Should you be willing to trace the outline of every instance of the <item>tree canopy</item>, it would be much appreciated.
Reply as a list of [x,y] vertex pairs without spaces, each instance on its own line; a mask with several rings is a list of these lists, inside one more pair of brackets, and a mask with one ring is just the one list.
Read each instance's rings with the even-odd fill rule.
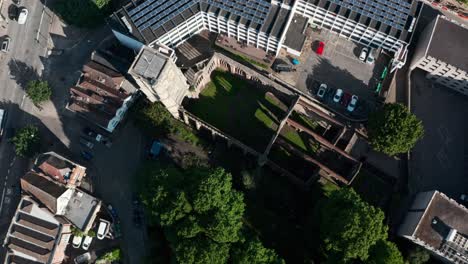
[[248,235],[247,239],[241,242],[236,243],[232,248],[231,259],[234,264],[252,263],[273,264],[285,264],[284,260],[277,255],[275,251],[271,249],[265,248],[260,240],[256,237],[252,235]]
[[15,152],[17,156],[24,157],[28,157],[34,155],[37,151],[39,147],[40,139],[39,129],[36,126],[30,125],[20,129],[11,140],[15,147]]
[[386,154],[392,156],[409,151],[424,134],[423,123],[402,104],[385,104],[381,110],[373,113],[369,116],[368,127],[368,134],[370,143],[375,150]]
[[369,258],[366,262],[368,264],[403,264],[405,263],[401,253],[397,247],[393,242],[383,240],[379,240],[375,245],[371,247],[370,251]]
[[[172,248],[178,263],[227,263],[230,258],[249,259],[255,261],[250,263],[277,263],[275,262],[261,262],[266,259],[280,259],[273,250],[264,248],[258,238],[248,236],[253,242],[252,246],[244,234],[242,221],[245,205],[242,194],[232,188],[232,176],[221,168],[193,167],[183,170],[171,166],[161,167],[147,166],[142,172],[148,180],[145,184],[141,195],[151,223],[162,226],[165,230],[166,237]],[[245,249],[244,256],[239,253],[241,249]],[[230,255],[231,247],[234,254]]]
[[39,105],[44,102],[50,100],[50,98],[52,94],[52,90],[49,86],[47,81],[34,80],[27,83],[26,92],[28,96],[32,101],[35,105]]
[[175,168],[169,168],[165,170],[153,171],[151,177],[150,189],[144,194],[144,202],[151,210],[151,215],[156,222],[163,226],[172,226],[176,228],[177,236],[185,238],[192,238],[198,235],[204,235],[217,242],[236,242],[239,238],[239,231],[242,226],[242,218],[245,207],[242,193],[232,190],[231,175],[220,168],[215,169],[207,168],[196,168],[188,169],[187,172],[182,172]]
[[324,242],[325,249],[329,254],[346,262],[352,259],[356,259],[367,260],[369,249],[379,241],[387,239],[387,227],[383,224],[384,214],[380,209],[377,209],[363,201],[357,193],[353,189],[347,188],[343,188],[331,192],[328,200],[324,201],[320,211],[320,234]]
[[413,249],[409,252],[408,257],[407,259],[409,264],[422,264],[427,262],[430,258],[428,251],[423,248],[419,246],[415,246],[417,247]]
[[69,24],[85,28],[93,28],[104,22],[104,19],[108,14],[110,12],[111,0],[67,0],[65,1],[56,1],[53,6],[54,11],[64,20]]

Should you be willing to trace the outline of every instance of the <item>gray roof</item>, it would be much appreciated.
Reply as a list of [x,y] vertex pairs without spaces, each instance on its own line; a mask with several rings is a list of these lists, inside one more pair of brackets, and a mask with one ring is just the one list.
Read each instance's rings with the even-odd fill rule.
[[453,66],[468,72],[468,29],[457,24],[451,22],[439,16],[438,16],[435,24],[434,25],[435,29],[428,47],[426,55],[431,56]]
[[167,58],[160,54],[148,48],[143,48],[140,55],[136,61],[132,70],[133,72],[143,78],[150,80],[154,80],[158,78],[165,64],[166,64]]
[[75,225],[82,230],[84,230],[96,212],[100,203],[98,199],[80,190],[76,189],[67,205],[67,209],[64,216],[71,222]]
[[305,17],[295,14],[288,29],[284,43],[284,45],[298,51],[302,51],[303,46],[305,42],[306,37],[303,33],[307,25],[307,20]]

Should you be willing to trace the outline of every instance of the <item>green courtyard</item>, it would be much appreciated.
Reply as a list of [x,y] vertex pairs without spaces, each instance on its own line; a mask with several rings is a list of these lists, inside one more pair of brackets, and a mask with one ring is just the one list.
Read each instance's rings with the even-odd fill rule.
[[278,127],[280,120],[284,117],[287,106],[270,93],[266,93],[252,84],[230,73],[218,70],[212,72],[211,81],[203,90],[200,94],[199,99],[192,99],[186,103],[185,108],[195,115],[207,122],[213,125],[222,131],[261,152],[263,152]]

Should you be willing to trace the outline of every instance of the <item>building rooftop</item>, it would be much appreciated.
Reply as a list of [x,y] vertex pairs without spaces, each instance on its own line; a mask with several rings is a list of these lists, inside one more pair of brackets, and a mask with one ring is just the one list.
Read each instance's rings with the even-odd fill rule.
[[93,221],[95,216],[100,208],[100,200],[80,190],[75,189],[67,205],[67,209],[64,215],[69,221],[82,230],[86,230],[89,223]]
[[143,78],[148,80],[150,82],[157,80],[165,65],[168,58],[148,48],[143,48],[137,60],[136,59],[132,69],[132,72]]
[[30,171],[25,174],[21,179],[27,182],[31,185],[41,190],[45,193],[52,197],[57,198],[59,197],[66,191],[66,187],[62,185],[56,184],[47,178],[32,171]]
[[80,184],[81,180],[86,174],[86,168],[71,161],[53,152],[48,152],[39,155],[36,160],[35,164],[41,172],[62,183],[67,184],[71,186],[75,186]]
[[[414,236],[423,241],[427,244],[436,249],[440,248],[447,237],[451,229],[456,229],[458,233],[462,234],[463,236],[468,237],[468,209],[460,205],[455,201],[449,198],[445,195],[437,191],[434,191],[432,198],[428,206],[415,231]],[[435,219],[437,223],[434,222]]]
[[61,231],[60,222],[46,209],[41,208],[36,202],[27,196],[23,196],[20,201],[5,238],[4,246],[9,249],[5,259],[5,263],[51,263],[54,255],[63,254],[65,253],[58,250],[55,241],[58,238]]
[[428,45],[429,45],[426,51],[426,55],[433,57],[468,72],[468,53],[467,49],[468,37],[468,28],[462,26],[456,23],[450,21],[444,18],[439,15],[436,19],[433,30],[432,37]]
[[302,51],[306,38],[304,32],[307,26],[308,21],[305,17],[295,14],[288,29],[284,43],[284,45],[297,51]]

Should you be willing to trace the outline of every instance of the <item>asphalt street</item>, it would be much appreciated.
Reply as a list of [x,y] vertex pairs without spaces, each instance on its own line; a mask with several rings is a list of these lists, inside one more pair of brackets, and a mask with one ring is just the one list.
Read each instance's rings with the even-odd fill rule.
[[[11,40],[9,51],[0,55],[0,93],[1,107],[6,110],[7,115],[4,124],[5,131],[12,127],[21,127],[34,121],[34,119],[29,113],[33,111],[34,106],[25,95],[24,89],[19,85],[27,79],[32,77],[41,75],[43,68],[42,58],[46,55],[48,38],[40,37],[37,40],[38,33],[47,35],[51,17],[43,14],[44,7],[41,1],[23,1],[22,6],[26,7],[29,11],[26,23],[20,26],[15,20],[8,19],[8,10],[12,4],[11,1],[4,1],[2,8],[2,15],[8,20],[3,22],[0,31],[0,40],[3,40],[5,36],[9,36]],[[3,237],[11,218],[11,213],[16,205],[15,201],[19,196],[18,188],[19,184],[19,178],[24,172],[28,166],[27,161],[15,157],[13,146],[4,137],[0,143],[0,194],[0,231],[1,237]],[[27,65],[32,71],[21,74],[23,65]],[[3,135],[7,137],[10,135]]]

